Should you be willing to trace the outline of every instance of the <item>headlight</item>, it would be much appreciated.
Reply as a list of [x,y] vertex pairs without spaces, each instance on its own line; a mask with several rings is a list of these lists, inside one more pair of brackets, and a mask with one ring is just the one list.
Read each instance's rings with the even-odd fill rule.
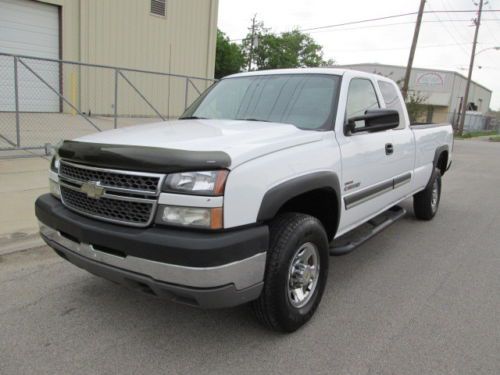
[[166,179],[163,186],[162,191],[167,192],[200,195],[220,196],[224,194],[224,189],[228,171],[224,170],[217,171],[186,172],[169,174]]
[[58,173],[60,165],[60,159],[58,155],[56,154],[55,154],[52,159],[50,164],[50,168],[53,172]]
[[222,207],[210,208],[187,207],[159,205],[159,208],[156,222],[160,224],[195,227],[209,229],[221,229],[223,225],[222,218]]

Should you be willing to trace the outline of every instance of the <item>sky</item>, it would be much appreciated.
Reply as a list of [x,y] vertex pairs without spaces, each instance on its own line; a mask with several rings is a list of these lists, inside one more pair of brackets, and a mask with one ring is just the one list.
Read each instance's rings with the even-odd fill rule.
[[[274,32],[288,31],[294,28],[302,29],[418,11],[420,0],[383,0],[377,1],[359,0],[219,0],[218,27],[233,40],[241,39],[247,34],[253,14]],[[323,48],[325,60],[331,58],[338,64],[375,63],[398,65],[406,65],[415,25],[416,15],[340,27],[310,31],[308,32]],[[474,34],[473,13],[440,13],[424,15],[413,66],[424,68],[452,70],[467,76]],[[472,79],[493,91],[490,107],[494,110],[500,110],[500,52],[490,48],[500,45],[500,12],[484,12],[479,34],[476,59]],[[425,11],[478,10],[473,0],[426,0]],[[483,10],[500,9],[500,0],[489,0]]]

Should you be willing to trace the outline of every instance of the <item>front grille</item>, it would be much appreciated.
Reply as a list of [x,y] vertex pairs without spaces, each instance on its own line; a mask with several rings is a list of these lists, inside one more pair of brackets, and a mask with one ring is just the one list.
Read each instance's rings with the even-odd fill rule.
[[75,165],[62,162],[60,166],[59,173],[61,177],[82,182],[93,181],[99,181],[101,186],[114,188],[134,190],[138,190],[151,193],[157,193],[160,177],[158,176],[154,176],[138,174],[130,174],[118,171],[112,171]]
[[136,225],[145,225],[149,224],[153,211],[155,200],[150,203],[105,198],[95,199],[90,198],[84,193],[62,186],[61,187],[61,192],[63,203],[68,207],[84,214],[110,221],[114,221]]
[[[62,160],[59,169],[59,177],[61,188],[62,201],[68,208],[85,215],[101,220],[133,226],[146,226],[150,224],[154,216],[161,185],[165,175],[157,174],[125,171],[100,168],[71,163]],[[96,189],[99,193],[95,195],[92,189]]]

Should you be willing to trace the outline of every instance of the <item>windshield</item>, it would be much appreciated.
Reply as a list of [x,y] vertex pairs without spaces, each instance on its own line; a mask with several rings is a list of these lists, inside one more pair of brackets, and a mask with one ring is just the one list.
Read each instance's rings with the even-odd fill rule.
[[204,118],[276,122],[292,124],[302,129],[318,130],[329,127],[333,115],[334,101],[336,100],[340,78],[339,76],[318,74],[277,74],[273,75],[256,75],[223,79],[200,97],[188,108],[181,118]]

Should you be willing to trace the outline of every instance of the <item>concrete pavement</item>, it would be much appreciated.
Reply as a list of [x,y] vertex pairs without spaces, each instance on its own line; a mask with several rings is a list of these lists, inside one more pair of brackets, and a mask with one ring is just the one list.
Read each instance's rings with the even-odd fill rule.
[[432,222],[419,222],[412,216],[411,201],[404,202],[408,215],[348,256],[331,258],[328,285],[321,305],[312,321],[296,333],[289,335],[276,334],[259,327],[247,307],[223,310],[205,311],[177,305],[129,290],[93,276],[58,258],[46,247],[0,256],[0,374],[256,374],[496,374],[500,372],[500,144],[472,141],[456,141],[453,168],[443,179],[443,194],[439,213]]
[[42,245],[42,243],[38,236],[38,226],[37,221],[34,215],[34,202],[38,196],[48,191],[48,170],[50,161],[49,157],[44,158],[40,157],[31,157],[33,158],[13,159],[0,159],[0,251],[0,255],[13,251]]

